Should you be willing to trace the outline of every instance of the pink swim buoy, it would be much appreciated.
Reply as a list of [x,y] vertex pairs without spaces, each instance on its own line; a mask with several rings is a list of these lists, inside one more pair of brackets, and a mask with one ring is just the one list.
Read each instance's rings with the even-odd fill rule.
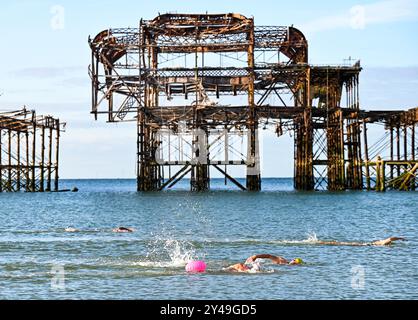
[[190,261],[186,266],[186,272],[191,273],[202,273],[206,271],[206,263],[203,261]]

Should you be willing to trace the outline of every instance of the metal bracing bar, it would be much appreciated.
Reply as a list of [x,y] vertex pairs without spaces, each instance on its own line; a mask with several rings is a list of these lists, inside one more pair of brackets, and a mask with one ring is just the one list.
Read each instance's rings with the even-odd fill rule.
[[181,168],[177,173],[164,183],[163,184],[159,189],[160,191],[167,187],[169,185],[187,169],[187,168],[191,165],[187,164]]
[[213,165],[213,167],[217,169],[220,172],[229,180],[242,190],[245,191],[248,189],[246,188],[235,179],[228,174],[226,172],[216,165]]
[[193,167],[191,167],[187,170],[180,176],[168,186],[168,189],[171,189],[172,188],[188,174],[192,171]]

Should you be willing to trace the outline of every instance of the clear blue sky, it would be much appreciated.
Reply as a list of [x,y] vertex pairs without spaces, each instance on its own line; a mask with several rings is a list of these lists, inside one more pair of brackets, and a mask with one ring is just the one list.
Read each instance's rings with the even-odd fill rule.
[[[217,0],[207,1],[160,1],[77,1],[5,0],[0,5],[0,35],[2,39],[0,89],[0,109],[16,109],[25,104],[43,114],[53,114],[68,122],[67,131],[62,138],[61,177],[66,178],[111,177],[131,178],[135,177],[135,128],[128,124],[107,124],[103,121],[95,122],[90,114],[90,83],[87,73],[87,68],[90,62],[90,52],[87,42],[88,35],[94,36],[102,30],[111,27],[137,26],[140,18],[151,19],[160,13],[170,12],[209,13],[237,12],[254,17],[257,25],[293,25],[299,28],[307,35],[310,47],[310,62],[314,64],[341,63],[350,56],[355,59],[361,59],[364,69],[361,80],[361,100],[363,109],[397,109],[418,106],[418,1],[413,0],[361,1],[294,1],[289,4],[278,1]],[[264,137],[263,176],[293,176],[293,148],[292,141],[288,136],[279,140],[272,135]],[[64,9],[64,19],[58,28],[53,28],[57,5]]]

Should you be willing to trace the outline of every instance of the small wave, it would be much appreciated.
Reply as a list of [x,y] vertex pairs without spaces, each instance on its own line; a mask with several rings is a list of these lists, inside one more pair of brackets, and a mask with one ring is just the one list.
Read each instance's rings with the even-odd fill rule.
[[[224,275],[226,273],[235,275],[250,274],[256,274],[260,275],[265,274],[269,274],[276,273],[276,270],[271,268],[266,268],[264,267],[260,270],[250,270],[243,272],[232,271],[228,268],[222,268],[221,270]],[[220,273],[218,272],[212,272],[215,273]]]
[[31,230],[20,230],[6,229],[0,230],[0,233],[24,234],[32,235],[32,234],[36,235],[37,234],[82,234],[103,233],[108,233],[112,232],[112,229],[87,229],[67,228],[55,228],[57,229]]
[[273,269],[263,269],[260,271],[255,271],[251,270],[247,273],[254,274],[269,274],[277,272]]
[[141,261],[139,262],[133,262],[132,264],[133,266],[137,266],[151,268],[180,268],[184,267],[187,263],[188,262],[183,263],[185,262],[167,261]]
[[[188,240],[181,240],[170,238],[160,236],[152,239],[143,238],[138,234],[117,234],[113,233],[108,230],[106,235],[102,234],[107,230],[86,230],[75,233],[35,231],[21,232],[19,237],[11,237],[7,235],[0,236],[0,245],[10,245],[10,243],[73,243],[80,242],[117,243],[124,242],[147,246],[148,250],[145,263],[152,261],[158,261],[162,264],[166,263],[170,263],[175,266],[185,265],[189,261],[197,258],[197,251],[204,251],[198,254],[203,258],[205,255],[204,248],[216,246],[280,245],[297,245],[318,244],[320,241],[315,233],[309,234],[307,238],[300,240],[286,239],[282,240],[250,239],[240,238],[242,239],[204,239],[197,241],[192,239]],[[37,236],[36,233],[42,233],[42,236]]]
[[131,238],[125,238],[112,236],[104,238],[100,237],[94,237],[83,235],[85,236],[70,237],[72,236],[63,237],[59,236],[37,237],[32,236],[26,237],[13,238],[7,237],[0,237],[0,246],[9,246],[12,242],[13,244],[28,243],[32,244],[41,243],[48,243],[52,244],[57,243],[95,243],[99,244],[110,243],[131,243],[144,244],[147,242],[141,239]]

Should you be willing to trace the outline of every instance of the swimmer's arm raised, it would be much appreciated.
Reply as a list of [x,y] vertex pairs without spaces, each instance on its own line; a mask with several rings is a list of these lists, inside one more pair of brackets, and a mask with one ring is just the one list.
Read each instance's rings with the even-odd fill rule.
[[246,263],[251,263],[258,259],[268,259],[277,264],[287,264],[289,263],[285,258],[268,254],[260,254],[258,255],[254,255],[250,257],[246,260]]
[[406,239],[401,237],[391,237],[386,239],[373,242],[372,241],[372,245],[381,246],[386,246],[390,245],[395,241],[406,241]]

